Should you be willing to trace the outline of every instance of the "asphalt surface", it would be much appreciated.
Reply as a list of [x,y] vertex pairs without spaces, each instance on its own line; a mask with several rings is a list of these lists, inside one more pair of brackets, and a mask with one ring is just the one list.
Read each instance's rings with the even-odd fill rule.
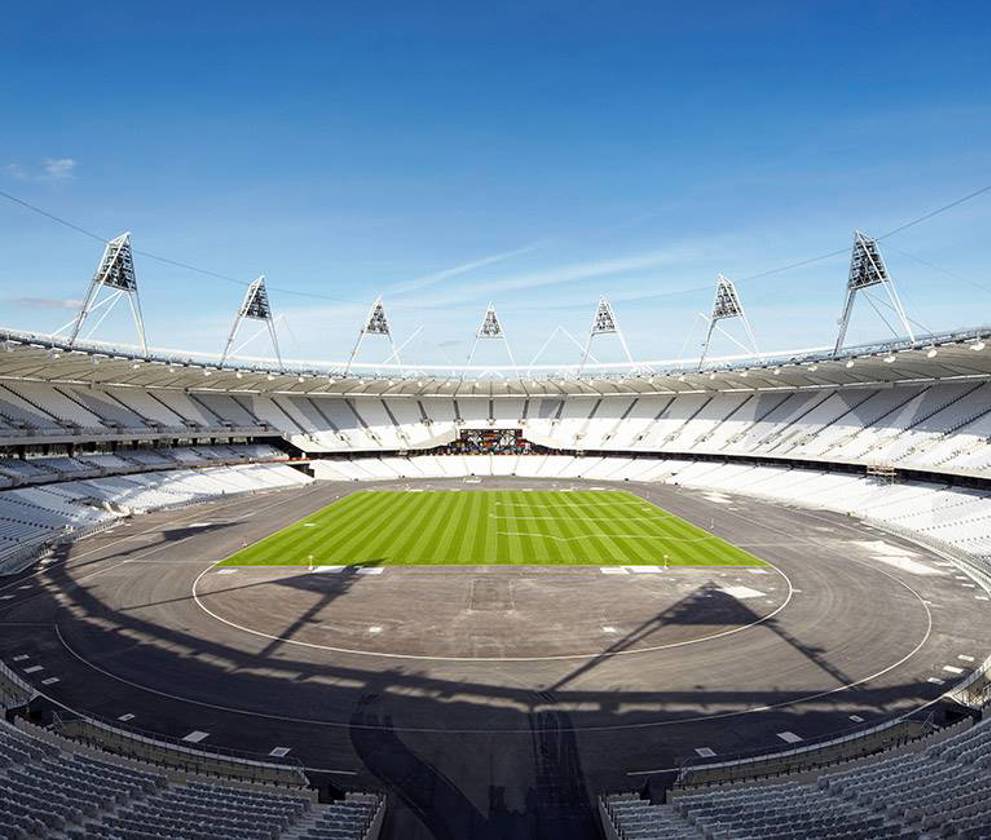
[[[930,705],[991,651],[991,626],[982,592],[937,556],[843,516],[661,485],[621,485],[768,561],[768,569],[714,568],[605,573],[597,567],[387,567],[335,572],[280,567],[212,568],[233,552],[358,487],[321,481],[307,488],[243,497],[144,516],[77,545],[32,573],[0,584],[0,656],[58,704],[141,731],[175,739],[196,730],[208,733],[200,748],[233,748],[264,755],[281,746],[307,767],[330,772],[342,787],[375,787],[391,794],[385,838],[597,838],[593,796],[598,792],[638,788],[654,774],[700,759],[697,750],[711,750],[718,759],[787,747],[783,732],[807,742],[864,728]],[[419,482],[418,487],[494,488],[608,486],[595,483],[492,479],[476,484],[453,481]]]

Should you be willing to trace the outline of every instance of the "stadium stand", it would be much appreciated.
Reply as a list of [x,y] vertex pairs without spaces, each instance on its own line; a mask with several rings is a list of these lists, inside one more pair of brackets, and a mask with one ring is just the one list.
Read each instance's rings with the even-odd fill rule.
[[0,784],[6,796],[0,801],[0,835],[11,840],[44,837],[111,840],[149,840],[155,838],[194,840],[231,836],[248,840],[274,840],[281,837],[320,840],[375,840],[385,802],[375,794],[350,794],[343,800],[323,805],[315,803],[306,790],[288,791],[261,785],[228,785],[191,776],[172,776],[159,767],[88,750],[24,723],[22,730],[0,721]]
[[632,794],[603,797],[599,806],[607,836],[627,840],[665,840],[684,837],[743,840],[788,840],[812,837],[855,838],[987,837],[991,823],[991,721],[986,721],[916,753],[896,755],[851,768],[826,772],[809,784],[790,781],[715,787],[711,790],[675,795],[669,804],[655,805]]
[[194,503],[226,495],[264,491],[308,484],[313,479],[283,462],[286,455],[267,445],[238,445],[156,450],[120,450],[115,454],[96,454],[54,458],[0,459],[0,473],[7,479],[0,493],[0,571],[11,572],[57,542],[76,539],[114,524],[122,515]]

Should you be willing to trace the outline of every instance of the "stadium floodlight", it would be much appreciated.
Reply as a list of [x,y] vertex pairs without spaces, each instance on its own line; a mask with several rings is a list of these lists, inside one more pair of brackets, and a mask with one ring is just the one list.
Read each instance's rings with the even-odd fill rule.
[[628,362],[632,363],[633,359],[628,348],[624,335],[620,329],[614,311],[606,297],[600,297],[588,336],[583,355],[578,371],[580,375],[589,358],[593,339],[599,336],[613,334],[617,336]]
[[[899,333],[891,325],[877,307],[878,302],[887,305],[894,311],[905,334],[914,344],[915,338],[909,319],[898,295],[894,282],[887,269],[876,240],[859,231],[855,231],[844,306],[839,322],[839,330],[834,350],[834,355],[839,353],[844,343],[857,294],[863,293],[874,310],[897,338]],[[883,286],[887,296],[887,301],[873,297],[869,291],[876,286]]]
[[358,338],[345,368],[345,375],[348,374],[366,336],[381,336],[388,339],[391,350],[389,360],[395,358],[396,363],[401,363],[398,354],[392,335],[388,318],[380,295],[373,303],[359,333]]
[[[241,305],[236,315],[221,358],[222,366],[231,353],[231,347],[244,320],[249,319],[265,321],[280,369],[282,364],[274,320],[265,284],[265,278],[262,274],[250,284],[247,289]],[[232,351],[236,353],[257,336],[257,334],[252,336]]]
[[143,354],[148,352],[132,250],[130,233],[126,232],[107,242],[98,267],[91,281],[89,289],[77,316],[73,321],[56,331],[56,335],[71,326],[68,345],[73,347],[88,317],[98,310],[103,310],[88,335],[95,331],[122,297],[126,297],[130,306],[131,316],[138,334]]
[[503,341],[511,366],[515,367],[515,361],[506,334],[491,301],[488,305],[482,320],[475,334],[474,341],[466,363],[470,366],[480,340],[499,340]]
[[[698,369],[702,369],[709,350],[713,332],[717,330],[745,351],[752,354],[759,362],[760,356],[756,339],[734,283],[722,274],[718,274],[712,308],[709,316],[701,315],[707,323],[707,330],[699,360]],[[741,319],[748,344],[742,343],[718,324],[721,320]]]

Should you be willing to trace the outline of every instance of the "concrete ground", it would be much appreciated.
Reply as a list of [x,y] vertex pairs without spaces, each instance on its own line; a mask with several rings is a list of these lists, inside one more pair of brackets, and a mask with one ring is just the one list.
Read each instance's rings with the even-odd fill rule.
[[[169,739],[205,731],[201,748],[235,748],[264,755],[281,746],[307,767],[331,772],[341,786],[382,788],[392,795],[386,838],[589,838],[598,836],[591,797],[598,792],[638,788],[656,774],[714,755],[714,760],[775,749],[862,729],[931,704],[991,651],[991,626],[983,593],[936,555],[841,516],[662,485],[622,486],[756,554],[771,567],[610,571],[593,567],[385,567],[327,572],[281,567],[214,569],[215,561],[355,489],[355,485],[317,483],[307,488],[228,500],[145,516],[79,543],[60,558],[0,587],[0,656],[58,704]],[[579,487],[583,483],[491,478],[478,484],[436,481],[415,485],[480,490],[502,487]]]

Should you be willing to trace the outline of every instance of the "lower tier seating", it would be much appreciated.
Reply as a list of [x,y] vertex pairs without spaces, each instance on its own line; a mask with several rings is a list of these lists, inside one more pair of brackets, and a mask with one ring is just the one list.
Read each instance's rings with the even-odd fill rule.
[[318,840],[374,840],[377,813],[383,806],[381,797],[370,794],[351,794],[344,800],[327,805],[318,805],[300,791],[294,793],[257,785],[230,786],[195,781],[175,782],[151,765],[144,766],[108,755],[98,757],[60,748],[0,720],[0,837],[10,840],[51,837],[79,840],[213,840],[218,837],[248,840],[274,840],[287,835]]
[[991,836],[991,721],[987,721],[917,753],[899,755],[846,770],[824,773],[814,782],[801,784],[790,782],[725,786],[706,791],[676,796],[669,805],[652,805],[633,794],[604,797],[600,811],[609,831],[624,840],[673,840],[677,838],[707,838],[711,840],[804,840],[808,838],[985,838]]

